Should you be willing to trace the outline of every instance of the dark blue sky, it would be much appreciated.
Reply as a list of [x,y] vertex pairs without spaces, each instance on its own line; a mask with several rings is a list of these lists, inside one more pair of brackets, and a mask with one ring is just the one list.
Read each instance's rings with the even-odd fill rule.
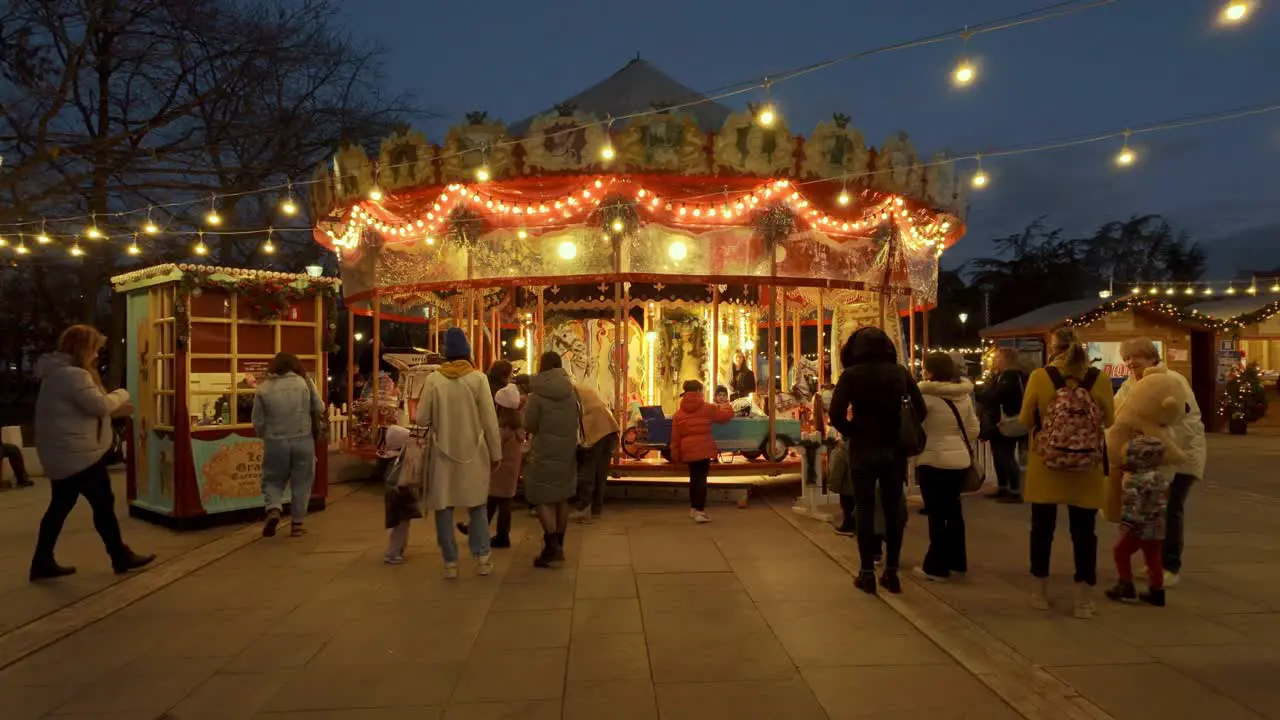
[[[968,53],[981,63],[981,78],[965,92],[951,89],[948,74],[962,50],[958,42],[906,50],[842,64],[774,87],[773,96],[794,132],[807,135],[817,121],[844,111],[876,146],[895,130],[906,129],[925,158],[939,149],[961,154],[1147,124],[1161,120],[1280,101],[1280,3],[1262,3],[1247,25],[1224,30],[1215,23],[1221,0],[1123,0],[1111,6],[973,39]],[[730,2],[655,0],[640,3],[569,0],[550,2],[423,3],[418,0],[346,0],[350,31],[384,45],[389,54],[387,90],[413,92],[420,104],[447,118],[420,124],[435,142],[469,110],[482,109],[510,123],[601,81],[638,54],[687,86],[703,91],[847,53],[915,38],[1048,4],[1046,0],[920,0],[889,2],[738,0]],[[1156,212],[1190,233],[1210,253],[1210,278],[1224,278],[1240,269],[1280,266],[1280,118],[1280,113],[1134,138],[1139,163],[1122,172],[1111,163],[1119,141],[983,163],[993,183],[972,197],[968,236],[944,257],[945,266],[992,252],[990,240],[1016,231],[1041,214],[1070,233],[1086,233],[1105,221]],[[759,97],[743,95],[725,102],[736,109]]]

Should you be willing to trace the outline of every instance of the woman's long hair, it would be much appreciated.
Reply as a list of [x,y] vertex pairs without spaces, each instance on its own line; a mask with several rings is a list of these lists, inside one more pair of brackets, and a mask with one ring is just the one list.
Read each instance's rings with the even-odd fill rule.
[[301,377],[306,378],[306,371],[303,365],[297,356],[288,352],[279,352],[273,359],[270,364],[268,370],[268,374],[276,376],[282,376],[291,372],[296,374]]
[[69,327],[59,336],[57,351],[70,357],[73,365],[87,371],[97,386],[105,391],[97,365],[97,356],[106,342],[106,337],[95,327],[83,324],[78,324]]
[[491,395],[496,395],[497,392],[510,383],[514,367],[512,363],[506,360],[500,359],[491,364],[487,374]]
[[1065,364],[1069,375],[1082,376],[1088,369],[1090,364],[1088,354],[1078,334],[1074,328],[1065,326],[1054,331],[1052,339],[1052,349],[1054,356],[1064,356]]

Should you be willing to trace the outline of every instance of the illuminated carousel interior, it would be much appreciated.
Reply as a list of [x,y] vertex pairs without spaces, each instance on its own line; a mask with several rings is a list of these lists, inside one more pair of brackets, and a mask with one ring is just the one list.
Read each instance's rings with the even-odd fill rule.
[[374,158],[358,147],[345,147],[315,172],[312,196],[317,241],[339,254],[345,300],[352,312],[373,318],[373,357],[378,357],[382,322],[412,323],[426,328],[421,356],[399,357],[396,372],[371,377],[364,402],[352,397],[366,430],[351,433],[357,444],[372,442],[377,426],[411,414],[415,378],[431,371],[439,337],[451,325],[467,330],[480,367],[505,358],[527,373],[543,350],[559,352],[574,381],[593,387],[610,403],[627,433],[618,460],[620,473],[665,467],[663,436],[685,380],[700,379],[710,400],[719,385],[733,390],[734,358],[740,356],[760,380],[752,397],[734,402],[741,416],[720,432],[721,472],[762,473],[761,467],[795,462],[788,450],[808,428],[810,398],[839,372],[839,344],[856,328],[872,324],[886,329],[905,354],[915,352],[899,320],[925,310],[935,301],[938,257],[963,235],[963,193],[944,157],[923,162],[904,133],[893,134],[879,147],[868,147],[846,114],[818,124],[808,138],[795,135],[771,106],[752,106],[740,113],[706,102],[681,111],[654,96],[645,112],[615,122],[609,113],[647,89],[687,105],[693,93],[639,59],[601,84],[510,129],[477,111],[435,146],[418,133],[404,130],[385,139]]

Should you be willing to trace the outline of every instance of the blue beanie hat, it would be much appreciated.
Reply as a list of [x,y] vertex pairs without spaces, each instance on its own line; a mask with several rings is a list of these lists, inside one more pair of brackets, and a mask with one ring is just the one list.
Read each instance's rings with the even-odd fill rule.
[[455,327],[451,327],[446,331],[444,341],[444,355],[446,360],[470,360],[472,353],[471,347],[467,337],[462,329]]

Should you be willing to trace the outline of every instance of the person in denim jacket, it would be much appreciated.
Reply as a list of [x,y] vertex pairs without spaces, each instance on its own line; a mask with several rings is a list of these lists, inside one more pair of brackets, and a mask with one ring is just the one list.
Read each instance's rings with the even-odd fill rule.
[[324,406],[299,359],[291,353],[281,352],[272,361],[266,378],[258,385],[251,419],[257,434],[264,444],[262,487],[267,516],[263,531],[264,538],[274,536],[280,520],[286,483],[291,490],[291,536],[297,537],[305,533],[304,527],[315,471],[315,442],[312,425],[316,415],[323,413]]

